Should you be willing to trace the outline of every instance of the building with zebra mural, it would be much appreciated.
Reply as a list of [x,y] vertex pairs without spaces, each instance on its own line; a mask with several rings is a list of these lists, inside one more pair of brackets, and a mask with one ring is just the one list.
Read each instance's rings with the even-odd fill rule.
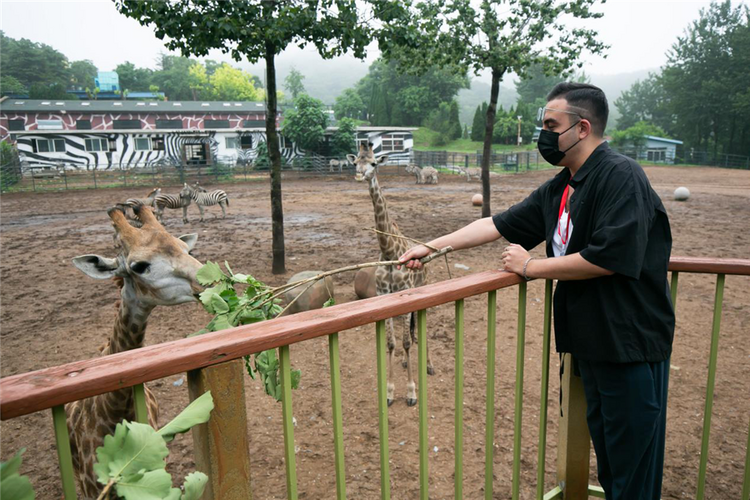
[[[265,141],[266,109],[264,103],[253,102],[149,101],[59,101],[4,98],[0,102],[0,140],[16,143],[23,164],[29,166],[53,166],[58,168],[96,170],[161,166],[212,165],[218,163],[251,164],[256,157],[258,144]],[[356,144],[351,144],[354,152],[360,141],[372,142],[377,155],[388,154],[392,162],[408,163],[413,144],[412,127],[358,127]],[[281,152],[285,161],[310,154],[281,136]],[[326,142],[337,128],[328,127]]]

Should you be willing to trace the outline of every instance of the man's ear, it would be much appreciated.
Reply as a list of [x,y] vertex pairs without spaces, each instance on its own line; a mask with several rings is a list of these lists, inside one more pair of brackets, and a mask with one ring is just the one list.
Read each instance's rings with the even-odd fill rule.
[[355,164],[357,157],[356,155],[351,154],[347,154],[346,157],[348,161],[352,164]]
[[108,279],[114,277],[119,266],[118,260],[99,256],[97,255],[83,255],[72,259],[74,265],[85,274],[94,279]]
[[586,133],[586,135],[584,139],[589,136],[594,134],[593,133],[593,129],[592,125],[590,121],[586,119],[581,119],[580,123],[582,127],[581,133]]
[[378,158],[377,162],[378,164],[382,164],[386,163],[387,159],[388,159],[388,155],[382,155],[382,156]]
[[193,233],[189,234],[183,235],[178,238],[184,242],[188,245],[188,251],[192,251],[198,238],[198,234],[196,233]]

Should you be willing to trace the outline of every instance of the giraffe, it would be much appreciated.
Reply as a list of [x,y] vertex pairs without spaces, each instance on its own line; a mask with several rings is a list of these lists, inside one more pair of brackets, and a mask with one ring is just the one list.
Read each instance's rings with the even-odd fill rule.
[[[347,158],[356,168],[356,180],[367,181],[375,213],[376,228],[380,231],[397,235],[401,234],[396,224],[392,221],[376,175],[378,166],[388,160],[386,155],[376,159],[370,142],[369,146],[361,143],[358,155],[348,154]],[[375,274],[375,283],[377,295],[383,295],[426,284],[426,270],[415,271],[404,268],[397,269],[393,266],[377,267]],[[404,358],[402,364],[406,368],[408,377],[406,401],[408,406],[414,406],[417,402],[416,386],[411,369],[409,351],[412,344],[417,341],[414,329],[415,313],[410,313],[408,323],[406,314],[395,319],[403,328],[403,340]],[[378,233],[381,260],[396,260],[411,247],[405,239]],[[395,347],[394,318],[388,320],[388,330],[387,339],[389,363],[387,389],[387,401],[389,406],[394,402],[394,386],[392,374],[393,354]],[[427,370],[430,375],[435,374],[428,350]]]
[[[87,276],[97,279],[113,279],[120,289],[121,299],[118,303],[113,331],[100,353],[105,355],[143,347],[147,320],[152,310],[158,305],[170,306],[196,300],[200,288],[195,275],[202,264],[189,254],[197,239],[196,233],[176,238],[169,234],[156,219],[151,208],[136,204],[133,209],[143,224],[140,230],[130,225],[121,208],[109,208],[108,213],[114,227],[119,254],[115,259],[94,255],[84,255],[73,258],[73,264]],[[135,417],[133,394],[131,387],[71,403],[66,408],[74,469],[79,488],[79,498],[96,499],[104,485],[98,483],[93,469],[96,448],[102,445],[104,436],[114,433],[116,425],[124,419],[133,421]],[[156,428],[159,407],[152,393],[146,388],[149,423]]]

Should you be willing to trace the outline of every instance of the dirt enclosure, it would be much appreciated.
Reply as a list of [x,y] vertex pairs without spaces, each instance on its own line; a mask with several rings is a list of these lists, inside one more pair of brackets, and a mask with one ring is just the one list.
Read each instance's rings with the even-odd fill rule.
[[[145,194],[145,189],[106,190],[4,195],[0,201],[2,377],[95,356],[111,330],[118,293],[111,282],[90,280],[71,265],[73,256],[92,253],[113,257],[112,229],[105,211],[116,202]],[[231,203],[225,220],[217,207],[209,208],[206,222],[199,223],[197,208],[189,207],[190,223],[183,225],[178,211],[166,214],[166,228],[174,234],[199,233],[195,256],[202,261],[228,261],[234,269],[277,286],[301,270],[326,270],[379,258],[375,234],[362,229],[374,226],[373,212],[366,185],[343,178],[287,179],[283,183],[288,273],[282,277],[271,275],[271,223],[268,181],[217,187],[227,190]],[[676,336],[671,376],[663,499],[692,498],[696,489],[715,281],[714,276],[682,274],[678,296]],[[646,171],[671,216],[675,256],[750,257],[750,171],[651,167]],[[707,499],[732,499],[740,496],[750,415],[750,278],[729,276],[726,285],[706,492]],[[374,325],[341,333],[343,413],[348,498],[380,498]],[[291,347],[292,364],[302,370],[301,388],[294,392],[295,433],[300,497],[310,499],[336,498],[326,339],[319,339]],[[454,384],[453,304],[428,311],[428,337],[436,374],[428,378],[430,498],[453,498],[454,464],[453,416]],[[480,184],[444,174],[439,185],[415,185],[412,176],[382,176],[381,181],[391,212],[404,234],[425,241],[477,219],[481,209],[470,206],[471,195],[480,191]],[[483,498],[486,340],[486,300],[484,296],[466,300],[464,498]],[[495,464],[495,498],[510,498],[513,443],[513,392],[515,373],[517,290],[513,288],[498,293]],[[264,395],[258,382],[246,377],[254,499],[286,498],[280,405]],[[61,498],[50,412],[42,412],[2,423],[2,461],[26,446],[22,471],[29,475],[40,499]],[[526,330],[521,497],[533,499],[536,477],[540,381],[543,282],[530,283]],[[396,369],[396,403],[388,410],[393,498],[418,498],[418,409],[405,404],[406,371]],[[196,303],[156,309],[150,318],[146,343],[151,344],[178,339],[203,327],[211,319]],[[519,201],[555,171],[544,171],[493,179],[493,209],[500,211]],[[498,267],[502,243],[450,255],[453,277]],[[149,383],[160,402],[162,424],[188,403],[184,374]],[[554,486],[558,406],[557,355],[552,355],[545,490]],[[191,437],[185,434],[170,444],[169,470],[181,478],[194,468]],[[354,301],[352,274],[335,278],[337,302]],[[443,261],[430,267],[430,282],[449,278]],[[693,194],[688,202],[671,201],[675,187],[686,185]]]

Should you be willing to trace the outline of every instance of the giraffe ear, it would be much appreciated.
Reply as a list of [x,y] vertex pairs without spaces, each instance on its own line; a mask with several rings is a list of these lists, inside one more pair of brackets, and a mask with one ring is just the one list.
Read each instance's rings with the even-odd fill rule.
[[346,156],[347,159],[351,164],[355,164],[357,156],[353,154],[349,154],[347,155]]
[[389,155],[382,155],[382,156],[378,158],[377,162],[379,163],[377,164],[383,164],[387,162],[388,156]]
[[82,255],[72,259],[74,265],[85,274],[94,279],[109,279],[115,276],[118,268],[119,264],[117,259],[112,259],[95,255]]
[[198,238],[198,234],[196,233],[193,233],[189,234],[183,235],[178,238],[179,239],[186,243],[188,247],[188,251],[192,251]]

